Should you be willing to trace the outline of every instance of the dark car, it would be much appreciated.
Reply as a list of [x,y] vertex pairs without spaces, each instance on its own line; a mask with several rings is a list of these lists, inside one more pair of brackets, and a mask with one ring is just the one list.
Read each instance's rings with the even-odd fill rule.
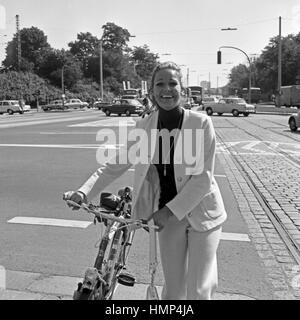
[[141,115],[144,110],[143,106],[138,100],[134,99],[119,99],[121,100],[117,100],[111,104],[102,107],[102,111],[107,115],[105,116],[110,116],[110,114],[117,114],[120,116],[123,114],[127,115],[125,116],[129,116],[132,114],[136,114]]
[[68,108],[62,100],[53,100],[55,101],[51,101],[49,104],[42,106],[42,108],[44,111],[59,110],[67,110]]
[[99,101],[95,101],[93,104],[93,107],[103,111],[103,107],[104,108],[107,106],[109,106],[113,103],[109,102],[104,102],[100,100],[97,100]]

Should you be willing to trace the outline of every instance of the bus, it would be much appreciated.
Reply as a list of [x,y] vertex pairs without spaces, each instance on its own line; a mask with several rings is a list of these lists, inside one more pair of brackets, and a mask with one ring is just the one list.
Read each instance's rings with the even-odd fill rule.
[[129,88],[131,89],[124,89],[122,93],[123,96],[135,96],[136,98],[140,98],[141,96],[141,90],[139,89],[135,89]]
[[[256,87],[251,87],[251,103],[257,103],[261,101],[262,95],[261,89]],[[248,92],[249,92],[248,88],[243,88],[241,93],[241,97],[247,102],[248,102]]]
[[130,88],[132,89],[124,89],[123,92],[124,95],[138,95],[139,93],[138,89],[134,89]]
[[202,104],[203,88],[200,86],[189,86],[187,91],[188,91],[187,95],[193,99],[196,104],[200,105]]

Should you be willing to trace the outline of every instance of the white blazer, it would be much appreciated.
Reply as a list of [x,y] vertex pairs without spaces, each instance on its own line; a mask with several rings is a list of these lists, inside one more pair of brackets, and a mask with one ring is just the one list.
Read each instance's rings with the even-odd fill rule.
[[[198,231],[205,231],[215,227],[223,223],[227,217],[221,194],[216,181],[213,175],[215,158],[216,141],[215,134],[211,119],[207,115],[184,109],[184,115],[181,130],[181,132],[186,129],[203,129],[204,137],[204,147],[202,155],[203,157],[201,172],[193,173],[187,173],[188,166],[183,162],[179,163],[174,162],[174,172],[177,191],[177,195],[171,201],[166,204],[176,217],[180,220],[187,219],[192,227]],[[133,217],[139,219],[147,219],[152,213],[158,209],[158,205],[160,193],[160,188],[159,177],[156,168],[152,163],[156,148],[151,148],[151,142],[149,138],[153,129],[157,129],[158,115],[157,111],[146,117],[136,122],[136,128],[143,129],[145,135],[136,146],[144,145],[148,142],[148,159],[147,163],[136,163],[135,167],[133,193]],[[99,169],[78,189],[91,198],[97,195],[108,185],[124,173],[134,164],[129,162],[126,164],[112,164],[108,163],[101,165]],[[177,138],[174,143],[174,160],[176,157],[177,149],[180,145]],[[134,144],[128,143],[128,149]],[[116,158],[118,159],[119,153]]]

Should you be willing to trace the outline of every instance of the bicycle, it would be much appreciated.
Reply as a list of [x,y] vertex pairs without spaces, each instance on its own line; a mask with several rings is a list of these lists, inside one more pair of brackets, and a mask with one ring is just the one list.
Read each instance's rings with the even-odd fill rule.
[[[67,194],[64,194],[64,199],[70,206],[80,208],[95,215],[94,223],[104,223],[106,227],[100,242],[98,253],[93,267],[87,268],[82,282],[78,282],[78,286],[73,295],[73,300],[111,300],[115,291],[117,283],[127,286],[134,286],[135,280],[133,276],[127,273],[122,272],[125,268],[130,246],[132,243],[135,231],[140,228],[149,229],[157,229],[156,225],[150,226],[145,220],[134,220],[130,219],[131,215],[131,196],[132,190],[128,187],[118,191],[119,197],[113,195],[108,193],[102,193],[100,197],[100,205],[97,206],[91,203],[87,204],[84,203],[78,204],[69,200]],[[108,209],[109,206],[104,206],[103,201],[109,197],[114,199],[116,204],[114,209]]]

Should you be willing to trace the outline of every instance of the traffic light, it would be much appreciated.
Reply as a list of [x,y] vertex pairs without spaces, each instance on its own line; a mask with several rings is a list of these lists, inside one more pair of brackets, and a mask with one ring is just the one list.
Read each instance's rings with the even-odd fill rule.
[[220,49],[217,53],[217,64],[221,64],[221,52]]

